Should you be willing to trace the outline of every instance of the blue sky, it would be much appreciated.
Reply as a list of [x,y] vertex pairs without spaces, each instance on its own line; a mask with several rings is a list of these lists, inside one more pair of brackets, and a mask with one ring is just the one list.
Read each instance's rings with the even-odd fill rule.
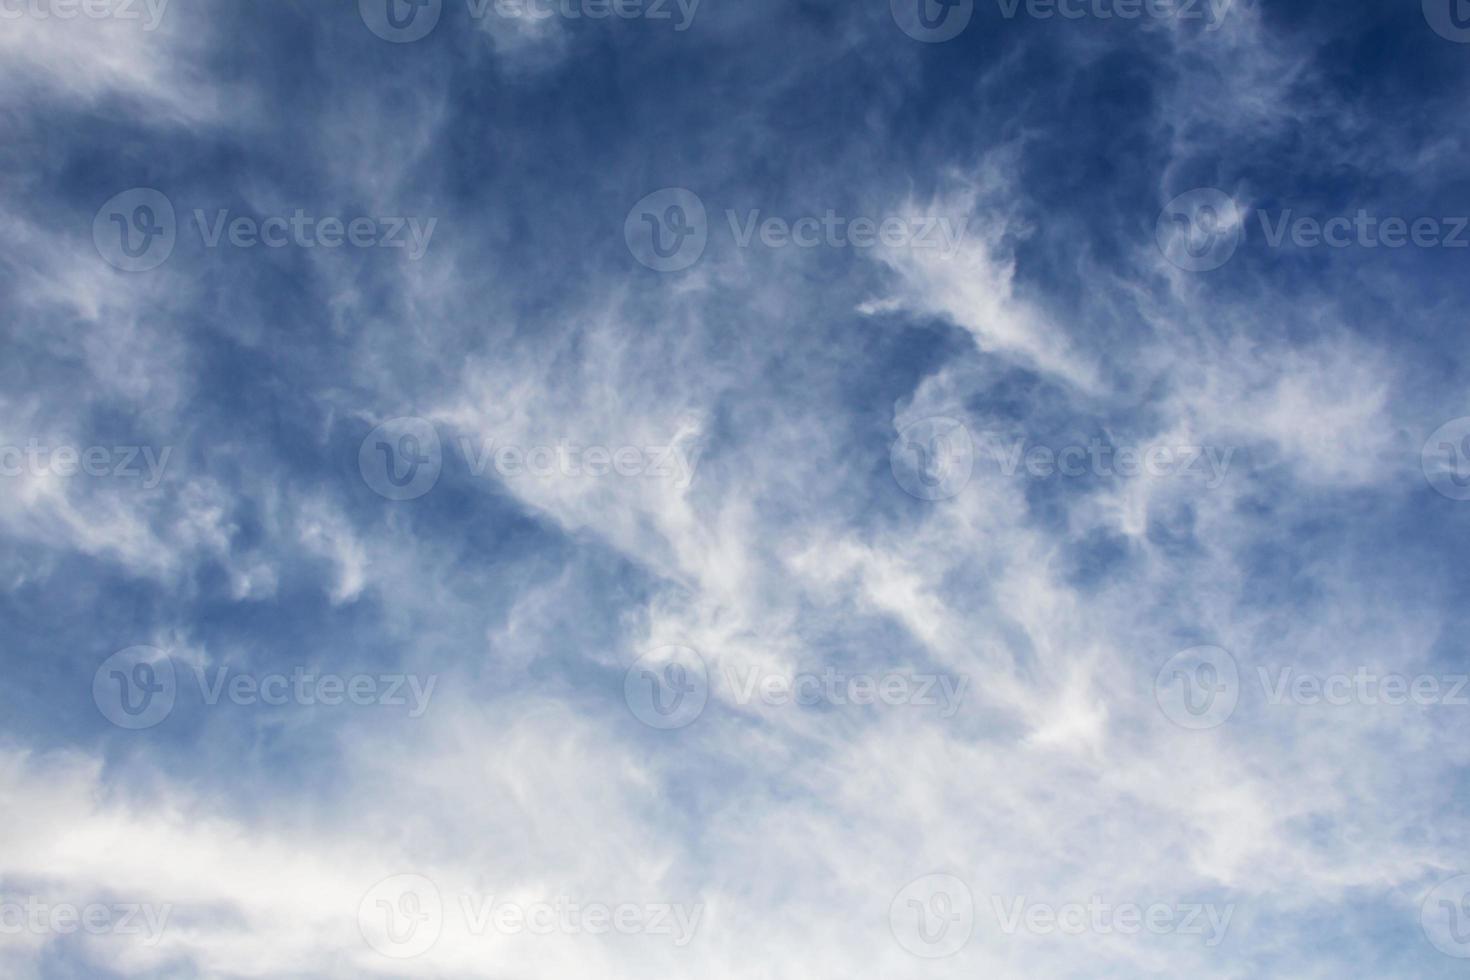
[[1470,71],[1470,9],[1462,2],[935,0],[341,0],[0,0],[0,542],[0,658],[0,973],[13,978],[165,977],[1455,977],[1470,958],[1465,597],[1470,585],[1470,374],[1461,337],[1470,250],[1464,87]]

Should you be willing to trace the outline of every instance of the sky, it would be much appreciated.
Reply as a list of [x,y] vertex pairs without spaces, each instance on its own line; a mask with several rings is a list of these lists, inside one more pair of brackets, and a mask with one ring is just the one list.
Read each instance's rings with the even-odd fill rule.
[[9,978],[814,978],[1460,977],[1470,961],[1470,661],[1464,644],[1470,576],[1470,369],[1461,332],[1469,291],[1470,3],[1440,0],[0,0],[0,753],[0,973]]

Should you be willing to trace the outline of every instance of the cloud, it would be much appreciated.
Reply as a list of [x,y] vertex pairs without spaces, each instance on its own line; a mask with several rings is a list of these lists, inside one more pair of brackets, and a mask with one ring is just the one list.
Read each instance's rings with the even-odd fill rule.
[[[389,44],[351,10],[243,7],[228,18],[170,7],[157,32],[111,23],[10,20],[2,104],[47,163],[5,177],[0,447],[169,447],[159,482],[28,470],[0,478],[0,600],[13,631],[0,766],[0,900],[168,906],[162,939],[19,932],[0,951],[7,975],[334,976],[1058,976],[1448,975],[1455,965],[1420,937],[1420,902],[1465,853],[1455,706],[1273,701],[1279,676],[1452,675],[1458,670],[1460,517],[1420,473],[1420,437],[1464,412],[1462,365],[1445,325],[1459,298],[1427,254],[1282,254],[1247,240],[1224,267],[1204,275],[1170,266],[1153,239],[1160,205],[1188,186],[1218,186],[1251,207],[1383,204],[1405,173],[1440,193],[1456,135],[1378,103],[1331,58],[1380,45],[1377,20],[1236,6],[1220,29],[985,16],[945,45],[905,37],[884,8],[757,3],[704,11],[688,33],[637,22],[466,23],[454,9],[420,42]],[[419,215],[439,222],[418,260],[371,249],[211,249],[183,235],[194,207],[249,214]],[[433,701],[419,717],[382,705],[208,703],[193,668],[434,679]],[[687,946],[659,935],[505,934],[474,922],[491,898],[520,905],[567,900],[700,910]],[[725,213],[789,219],[832,213],[952,223],[948,247],[783,247],[733,240]],[[181,245],[157,270],[119,273],[89,238],[97,207],[143,172],[176,201]],[[1230,908],[1225,938],[1004,928],[1012,903],[1093,903]],[[621,237],[632,203],[672,185],[697,193],[711,216],[706,254],[688,271],[660,274],[637,263]],[[168,650],[177,669],[176,705],[151,729],[118,728],[89,701],[99,663],[140,642]],[[950,959],[918,960],[889,920],[907,886],[937,873],[963,879],[975,899],[974,937]],[[400,874],[426,877],[444,901],[437,942],[411,961],[380,955],[358,919],[375,886]],[[643,724],[624,690],[630,666],[671,644],[697,651],[709,678],[698,718],[669,731]],[[1159,672],[1183,649],[1225,649],[1238,671],[1230,718],[1194,731],[1171,718]],[[386,499],[360,466],[369,432],[409,416],[439,436],[434,486],[409,500]],[[834,698],[787,704],[740,684],[857,677],[929,678],[963,692],[955,710]],[[935,501],[904,489],[902,444],[913,423],[944,417],[972,436],[969,478]],[[1127,471],[1118,452],[1213,449],[1209,477]],[[1005,462],[1009,446],[1109,454],[1077,474]],[[1391,41],[1440,68],[1453,62],[1397,19]],[[1436,89],[1407,65],[1379,66],[1396,92]]]

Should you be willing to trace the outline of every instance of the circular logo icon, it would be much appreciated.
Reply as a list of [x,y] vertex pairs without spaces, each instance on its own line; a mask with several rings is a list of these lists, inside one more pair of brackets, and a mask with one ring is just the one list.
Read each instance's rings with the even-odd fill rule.
[[708,240],[708,224],[704,204],[697,194],[687,189],[675,187],[662,189],[644,197],[631,209],[625,221],[625,242],[638,263],[657,272],[674,272],[690,268],[703,256]]
[[171,659],[161,650],[146,646],[135,646],[115,653],[103,661],[95,673],[92,688],[94,701],[102,715],[119,727],[132,730],[151,728],[166,719],[173,709],[176,698],[176,675]]
[[100,256],[110,265],[124,272],[142,272],[157,268],[171,256],[176,243],[176,218],[172,203],[164,194],[153,188],[135,188],[116,195],[107,201],[95,214],[92,231],[94,243]]
[[974,925],[974,902],[968,886],[959,878],[945,874],[931,874],[915,880],[903,888],[892,901],[889,913],[890,926],[895,939],[906,951],[921,958],[938,959],[955,955],[970,941]]
[[1461,417],[1445,424],[1435,431],[1425,443],[1421,453],[1421,465],[1426,479],[1435,491],[1450,499],[1460,501],[1470,500],[1470,417]]
[[650,727],[662,730],[680,729],[691,724],[702,714],[707,702],[709,690],[707,669],[702,657],[692,649],[680,646],[667,646],[652,651],[639,658],[626,672],[624,682],[625,699],[634,717]]
[[385,422],[373,429],[361,444],[358,461],[362,478],[372,490],[389,500],[404,501],[418,498],[429,492],[437,484],[442,468],[442,449],[437,429],[425,419],[414,417],[400,417]]
[[1156,241],[1164,257],[1172,264],[1185,271],[1198,272],[1210,271],[1225,265],[1235,253],[1243,234],[1243,218],[1234,201],[1222,191],[1214,188],[1199,188],[1184,193],[1171,200],[1160,213],[1156,225]]
[[1463,0],[1423,0],[1423,13],[1430,27],[1439,35],[1451,41],[1459,43],[1470,43],[1470,4]]
[[358,0],[360,16],[368,28],[378,37],[393,43],[409,43],[422,39],[433,31],[441,16],[443,0]]
[[1169,659],[1155,676],[1155,697],[1165,717],[1185,729],[1200,730],[1218,727],[1232,715],[1238,702],[1240,691],[1238,666],[1233,656],[1222,648],[1214,646],[1199,646],[1179,652]]
[[947,417],[930,417],[913,422],[904,427],[890,450],[891,469],[900,487],[911,495],[920,499],[935,501],[952,498],[962,491],[971,478],[974,462],[973,442],[966,426],[958,420]]
[[892,16],[901,30],[913,39],[927,43],[938,43],[954,39],[967,28],[974,14],[974,0],[890,0]]
[[1421,925],[1427,938],[1440,952],[1455,958],[1470,958],[1470,875],[1463,874],[1449,879],[1435,887],[1421,905]]
[[432,948],[440,936],[443,925],[442,899],[434,883],[422,875],[402,874],[387,878],[374,885],[362,898],[358,911],[359,928],[367,944],[383,956],[398,959],[417,957]]

